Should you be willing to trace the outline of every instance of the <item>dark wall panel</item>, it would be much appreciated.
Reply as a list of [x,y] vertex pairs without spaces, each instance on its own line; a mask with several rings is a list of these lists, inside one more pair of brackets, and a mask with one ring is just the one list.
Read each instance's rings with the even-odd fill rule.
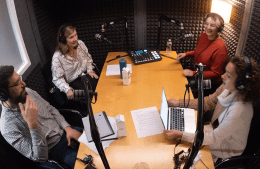
[[255,0],[255,2],[252,17],[250,26],[249,33],[246,43],[245,52],[244,50],[244,55],[251,57],[253,57],[258,63],[260,66],[260,0]]
[[222,34],[222,37],[225,42],[228,49],[228,56],[231,57],[235,55],[238,42],[241,29],[243,20],[243,18],[245,7],[246,0],[228,0],[229,3],[232,4],[232,10],[231,14],[230,23],[226,24]]
[[[35,15],[45,54],[44,59],[50,62],[55,51],[57,37],[57,33],[59,26],[65,23],[70,23],[77,27],[78,37],[86,44],[93,59],[100,71],[101,71],[108,52],[119,51],[126,51],[126,42],[124,36],[125,24],[121,21],[115,24],[115,29],[111,25],[107,30],[106,35],[109,40],[116,44],[122,43],[119,45],[113,45],[105,42],[101,43],[94,39],[94,34],[100,33],[100,29],[103,22],[110,22],[121,16],[125,16],[128,20],[128,28],[130,44],[130,48],[134,48],[134,10],[132,1],[108,0],[87,1],[83,0],[74,1],[62,0],[50,1],[52,0],[32,0]],[[26,80],[27,86],[35,90],[41,94],[47,100],[49,95],[48,91],[48,87],[42,75],[42,65],[38,64],[30,74]]]
[[[53,54],[55,50],[56,40],[56,36],[59,26],[65,23],[70,23],[77,27],[78,37],[85,43],[89,50],[89,51],[98,67],[101,70],[108,52],[119,51],[126,51],[126,45],[124,37],[125,32],[124,31],[125,26],[122,21],[115,24],[116,29],[111,26],[107,28],[106,36],[112,43],[121,45],[115,45],[103,42],[103,44],[94,39],[95,34],[100,33],[101,26],[103,22],[110,22],[121,16],[125,16],[128,20],[128,29],[130,40],[130,42],[134,42],[134,26],[133,22],[134,14],[133,1],[109,0],[85,1],[86,0],[70,1],[58,0],[54,1],[38,0],[36,1],[34,0],[35,11],[38,22],[38,26],[41,27],[40,32],[48,60],[51,60]],[[134,48],[133,43],[131,43],[131,47]],[[123,43],[120,42],[124,39]]]
[[26,79],[25,82],[27,86],[28,87],[38,92],[44,99],[48,100],[49,98],[48,88],[46,82],[42,73],[42,67],[40,63],[33,69],[33,70],[30,74]]
[[[37,23],[47,60],[50,61],[55,50],[56,42],[56,34],[59,26],[67,22],[72,24],[77,27],[78,36],[86,45],[89,49],[89,51],[98,67],[101,70],[108,52],[119,51],[126,51],[125,40],[123,45],[112,45],[106,42],[101,43],[94,39],[95,33],[100,33],[101,26],[103,22],[108,22],[113,21],[120,16],[124,16],[128,19],[129,39],[131,49],[135,49],[135,38],[134,1],[110,0],[98,0],[94,1],[78,0],[73,2],[66,0],[58,0],[54,1],[48,0],[32,0]],[[162,29],[160,50],[165,50],[166,46],[166,42],[170,37],[173,41],[173,49],[179,53],[194,50],[198,39],[200,35],[204,30],[203,17],[210,12],[212,0],[183,0],[179,1],[165,0],[148,0],[146,4],[147,22],[147,45],[148,49],[155,49],[157,40],[157,32],[159,15],[163,14],[171,18],[175,18],[181,21],[184,25],[186,33],[193,33],[194,37],[181,42],[175,39],[180,36],[180,27],[171,23],[163,22]],[[225,27],[221,35],[227,46],[228,50],[228,56],[232,56],[235,54],[242,24],[246,0],[225,0],[229,3],[233,5],[232,13],[230,23],[225,24]],[[258,58],[259,48],[259,6],[260,0],[255,0],[253,16],[245,51],[246,54],[254,55],[255,58]],[[121,33],[111,26],[106,31],[107,38],[114,43],[120,43],[122,38]],[[193,68],[194,60],[185,58],[181,61],[184,68]],[[124,35],[124,26],[122,21],[115,25]]]

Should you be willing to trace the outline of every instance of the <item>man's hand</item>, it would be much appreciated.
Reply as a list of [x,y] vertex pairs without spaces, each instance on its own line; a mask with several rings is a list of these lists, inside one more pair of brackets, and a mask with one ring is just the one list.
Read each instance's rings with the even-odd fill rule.
[[193,76],[193,71],[189,69],[184,69],[184,75],[187,76]]
[[69,126],[65,128],[67,140],[68,142],[68,147],[70,145],[71,141],[71,139],[77,140],[78,142],[78,139],[81,135],[81,133],[74,129]]
[[178,130],[165,130],[165,128],[163,132],[166,138],[167,139],[171,140],[175,139],[182,138],[183,134],[184,133]]
[[88,72],[89,75],[93,78],[99,79],[98,78],[98,76],[93,72]]
[[19,108],[20,106],[21,113],[24,119],[27,123],[29,127],[29,129],[38,129],[38,119],[37,121],[38,115],[38,108],[35,102],[27,95],[26,100],[26,104],[25,109],[22,103],[19,103]]
[[167,100],[169,107],[179,107],[180,105],[180,104],[179,100],[178,100],[171,98]]
[[67,92],[66,96],[67,94],[67,97],[69,100],[74,98],[74,95],[72,89],[71,89]]

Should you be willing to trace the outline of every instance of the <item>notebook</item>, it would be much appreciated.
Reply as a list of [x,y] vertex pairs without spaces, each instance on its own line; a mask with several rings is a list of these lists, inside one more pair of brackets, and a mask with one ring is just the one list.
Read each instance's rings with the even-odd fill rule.
[[[114,131],[111,125],[105,112],[103,111],[104,112],[99,112],[101,113],[94,114],[94,118],[100,135],[100,138],[104,138],[110,136],[114,134]],[[93,141],[91,134],[91,132],[89,120],[89,116],[82,118],[83,123],[85,130],[87,138],[88,141],[91,142]]]
[[160,115],[165,129],[168,130],[176,130],[188,132],[193,133],[195,133],[196,128],[195,119],[195,113],[194,109],[184,108],[168,107],[168,103],[166,97],[164,89],[162,89],[162,95],[161,106]]

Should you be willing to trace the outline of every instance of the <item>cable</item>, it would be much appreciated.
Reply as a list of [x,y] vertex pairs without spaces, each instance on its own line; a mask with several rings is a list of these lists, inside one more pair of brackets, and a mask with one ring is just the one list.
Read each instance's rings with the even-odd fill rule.
[[119,43],[114,43],[110,41],[107,41],[110,43],[114,45],[119,45],[123,44],[124,40],[124,36],[122,32],[123,31],[121,31],[112,24],[111,25],[112,27],[121,33],[122,37],[122,41]]
[[209,169],[201,159],[199,159],[206,168]]
[[31,130],[21,121],[22,120],[18,118],[18,117],[13,111],[10,107],[8,103],[5,101],[3,102],[8,105],[8,107],[16,118],[23,124],[23,126],[29,130]]
[[181,164],[182,164],[188,159],[188,155],[183,155],[180,159],[179,156],[183,153],[188,153],[189,155],[190,151],[190,147],[188,150],[188,152],[186,152],[183,150],[182,149],[179,153],[175,154],[175,148],[180,144],[181,140],[180,138],[179,140],[176,144],[174,148],[174,155],[173,159],[175,164],[174,169],[180,169]]
[[220,123],[218,124],[220,125],[224,119],[229,108],[235,97],[237,96],[238,92],[237,92],[235,96],[234,96],[227,109]]
[[[94,62],[92,63],[97,70],[99,74],[100,77],[101,74],[98,68]],[[81,45],[79,43],[79,45],[81,49],[86,55],[86,56],[90,58],[86,52],[86,51],[82,49]],[[92,57],[91,59],[93,60]]]

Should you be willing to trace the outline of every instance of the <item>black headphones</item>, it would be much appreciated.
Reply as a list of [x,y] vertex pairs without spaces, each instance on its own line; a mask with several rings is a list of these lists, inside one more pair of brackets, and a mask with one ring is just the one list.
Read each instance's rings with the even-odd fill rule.
[[67,23],[65,23],[60,30],[59,37],[59,42],[65,45],[67,42],[65,35],[64,37],[64,32],[68,26],[71,26]]
[[245,56],[243,56],[245,63],[246,68],[245,70],[246,74],[245,77],[239,77],[236,79],[235,86],[238,91],[242,91],[245,90],[245,85],[247,81],[251,76],[251,62],[249,58]]
[[218,28],[217,32],[221,32],[224,28],[224,20],[219,14],[215,13],[210,13],[206,14],[206,16],[204,18],[204,22],[206,22],[207,18],[212,16],[209,15],[213,15],[217,16],[220,21],[220,24]]
[[9,93],[6,89],[2,88],[0,88],[0,100],[3,101],[7,101],[9,97]]

